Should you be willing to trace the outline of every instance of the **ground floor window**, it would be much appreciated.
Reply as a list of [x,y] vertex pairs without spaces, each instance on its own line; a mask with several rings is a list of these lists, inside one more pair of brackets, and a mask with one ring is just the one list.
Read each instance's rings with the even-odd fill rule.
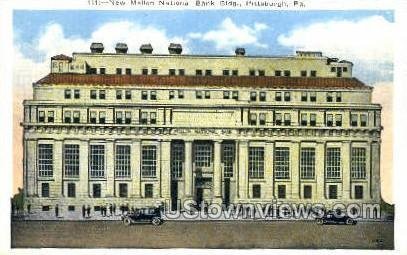
[[42,183],[41,186],[41,196],[44,197],[49,197],[49,183]]
[[252,186],[253,198],[261,198],[261,185],[259,184],[255,184]]
[[306,199],[311,199],[312,197],[312,186],[310,185],[304,185],[303,190],[303,197]]
[[68,189],[67,196],[70,197],[75,197],[76,195],[76,190],[75,183],[68,183]]
[[355,199],[363,199],[363,186],[361,185],[355,185],[354,190],[354,195]]
[[264,148],[262,147],[250,147],[249,150],[249,178],[264,178]]
[[286,185],[278,185],[278,198],[280,198],[285,199],[286,197]]
[[152,198],[153,196],[153,184],[145,184],[145,198]]
[[100,198],[101,196],[101,185],[99,184],[94,184],[92,185],[93,197],[96,198]]
[[127,197],[128,195],[128,185],[125,183],[120,183],[119,186],[119,197]]
[[337,185],[329,185],[328,196],[329,199],[337,199]]
[[156,150],[157,150],[155,145],[145,145],[147,146],[142,146],[142,177],[155,177],[156,175],[156,165],[157,155]]
[[75,211],[75,206],[71,205],[68,206],[68,211]]
[[50,210],[50,206],[42,206],[42,211],[49,211]]

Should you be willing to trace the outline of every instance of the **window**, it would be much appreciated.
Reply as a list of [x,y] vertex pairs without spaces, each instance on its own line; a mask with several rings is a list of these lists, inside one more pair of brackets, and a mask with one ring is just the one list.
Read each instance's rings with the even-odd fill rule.
[[45,112],[43,111],[39,111],[38,114],[38,122],[42,123],[45,122]]
[[340,114],[336,114],[335,117],[335,122],[336,126],[342,126],[342,115]]
[[104,111],[100,111],[99,114],[99,123],[101,124],[105,124],[106,120],[106,112]]
[[118,112],[120,111],[116,112],[116,124],[122,124],[123,122],[123,112]]
[[78,111],[74,111],[73,114],[73,123],[80,123],[80,112]]
[[53,145],[51,144],[39,144],[38,147],[38,166],[39,176],[42,177],[52,177],[53,175]]
[[308,101],[308,93],[304,91],[303,91],[301,95],[301,101],[304,102]]
[[290,70],[284,70],[284,76],[288,77],[291,76]]
[[336,67],[331,67],[331,72],[336,72]]
[[155,91],[150,91],[150,99],[153,100],[157,100],[157,92]]
[[80,162],[79,153],[79,145],[73,144],[65,144],[64,147],[64,158],[63,156],[64,164],[64,173],[65,177],[79,177]]
[[100,74],[104,75],[106,72],[106,68],[100,68]]
[[195,166],[198,167],[209,167],[211,166],[212,156],[212,145],[209,143],[198,143],[194,145],[195,155]]
[[341,68],[343,69],[343,72],[347,72],[348,70],[348,68],[346,67]]
[[265,100],[266,102],[266,92],[262,91],[259,93],[259,100],[264,102]]
[[291,99],[290,92],[284,92],[284,101],[290,101]]
[[90,114],[90,123],[95,124],[96,124],[97,112],[95,111],[91,111]]
[[256,73],[255,70],[249,70],[249,75],[251,76],[255,76]]
[[351,125],[352,127],[356,127],[358,124],[358,115],[356,114],[351,114]]
[[49,123],[53,123],[54,121],[54,111],[48,111],[48,121]]
[[261,125],[265,125],[266,123],[266,114],[264,113],[260,113],[259,116],[259,124]]
[[232,70],[232,76],[238,76],[238,70]]
[[203,95],[202,96],[202,91],[198,91],[200,90],[196,91],[196,99],[202,99]]
[[153,198],[153,184],[145,184],[145,188],[144,197],[147,198]]
[[224,177],[226,177],[224,178],[233,177],[233,166],[235,159],[235,149],[234,144],[230,143],[226,143],[222,144],[222,158]]
[[290,161],[289,163],[290,157],[290,151],[288,147],[276,147],[275,150],[274,168],[275,170],[275,179],[289,179],[290,177]]
[[328,127],[332,127],[333,125],[333,114],[327,114],[326,117],[326,124]]
[[222,71],[222,72],[224,76],[229,76],[230,75],[230,71],[226,69]]
[[122,99],[122,90],[116,90],[116,99],[118,99],[118,100]]
[[90,90],[90,98],[93,99],[97,99],[97,94],[96,90]]
[[156,124],[157,120],[156,122],[156,112],[150,112],[150,124]]
[[180,76],[184,76],[185,74],[185,69],[179,69],[178,72]]
[[336,102],[342,102],[342,96],[341,92],[336,92]]
[[336,179],[341,178],[341,153],[340,148],[327,148],[326,155],[326,177],[329,179]]
[[126,111],[125,114],[125,124],[131,124],[132,117],[132,113],[130,111]]
[[355,185],[354,188],[354,198],[357,199],[363,199],[363,186],[361,185]]
[[351,177],[354,179],[365,179],[366,177],[366,149],[364,148],[352,148],[351,153]]
[[276,70],[275,72],[275,76],[281,76],[281,70]]
[[311,78],[312,77],[316,77],[317,75],[317,71],[315,70],[311,70],[310,73]]
[[307,114],[305,113],[301,113],[301,123],[300,121],[301,126],[307,126]]
[[104,177],[105,175],[105,149],[104,145],[90,145],[90,177],[93,178],[97,178]]
[[106,99],[106,91],[104,90],[100,90],[99,93],[99,99]]
[[71,123],[71,111],[65,111],[64,114],[64,123]]
[[360,123],[361,127],[366,127],[367,125],[367,115],[365,114],[361,114],[360,117]]
[[229,99],[230,97],[230,92],[228,91],[223,91],[223,99]]
[[142,177],[155,177],[156,175],[156,158],[157,160],[156,153],[156,146],[152,145],[146,145],[142,146],[142,160],[141,164],[142,168],[141,171]]
[[131,90],[125,90],[125,98],[126,100],[130,100],[132,97],[132,95]]
[[202,70],[197,69],[196,72],[196,76],[202,76],[203,74]]
[[207,76],[211,76],[212,74],[212,70],[205,70],[205,75]]
[[174,99],[175,97],[175,93],[172,89],[170,92],[169,90],[169,99]]
[[275,101],[282,101],[282,96],[281,92],[275,92]]
[[142,75],[148,75],[148,69],[147,68],[143,68],[142,71]]
[[142,91],[141,95],[141,99],[143,100],[147,100],[148,98],[148,92],[146,91]]
[[237,91],[233,91],[232,94],[232,99],[237,100],[239,99],[239,92]]
[[287,198],[286,197],[286,185],[278,185],[278,198],[283,199]]
[[264,148],[262,147],[249,147],[249,178],[264,178]]
[[210,91],[205,91],[205,99],[210,99]]
[[258,75],[261,76],[265,76],[265,70],[258,70]]
[[291,124],[291,114],[289,113],[285,113],[284,116],[284,125],[286,126],[290,126]]
[[249,124],[252,125],[257,125],[257,114],[255,113],[250,113]]
[[158,75],[158,69],[154,68],[152,69],[151,70],[151,74],[154,75]]
[[80,97],[80,90],[76,89],[74,91],[74,97],[75,99],[79,99]]
[[310,115],[310,126],[316,126],[316,114],[312,113]]
[[301,148],[300,160],[300,164],[301,178],[304,179],[314,179],[315,175],[315,149],[313,148]]
[[93,194],[92,194],[94,198],[100,198],[101,196],[101,184],[93,184],[92,186],[92,190]]
[[275,116],[275,125],[282,125],[282,114],[280,113],[276,113]]
[[327,92],[326,95],[326,101],[328,102],[332,102],[333,101],[333,97],[332,92]]
[[256,101],[257,99],[257,92],[252,91],[251,93],[250,91],[250,101]]
[[119,183],[119,197],[127,197],[128,195],[128,187],[127,183]]
[[42,211],[50,211],[50,206],[42,206]]
[[147,124],[148,122],[148,113],[146,112],[141,112],[141,119],[140,117],[141,121],[140,120],[141,124]]
[[116,68],[116,73],[117,75],[121,75],[122,73],[122,69],[120,68]]
[[317,98],[316,92],[310,92],[310,101],[312,102],[316,102],[316,98]]
[[184,159],[184,144],[182,143],[172,143],[171,148],[171,177],[174,178],[182,178],[183,165]]
[[130,145],[118,145],[116,146],[115,169],[115,174],[116,178],[130,178],[131,174],[130,155]]
[[253,184],[252,188],[253,198],[261,198],[261,185],[259,184]]
[[336,199],[338,198],[337,193],[337,185],[329,185],[328,188],[329,189],[328,192],[328,198],[331,199]]
[[75,211],[75,206],[71,205],[68,206],[68,211]]
[[303,188],[303,198],[306,199],[311,199],[312,197],[312,186],[310,185],[304,185]]
[[176,70],[174,69],[169,69],[169,75],[171,76],[175,76],[176,74]]
[[71,198],[74,198],[76,195],[75,183],[68,183],[67,186],[67,196]]
[[65,89],[64,94],[64,98],[67,99],[71,99],[71,90],[67,89]]
[[49,197],[49,183],[42,183],[41,186],[41,196],[44,197]]
[[179,99],[183,99],[184,97],[184,91],[182,90],[178,90],[178,97]]
[[302,78],[303,77],[306,77],[307,75],[307,71],[306,70],[302,70],[300,74]]

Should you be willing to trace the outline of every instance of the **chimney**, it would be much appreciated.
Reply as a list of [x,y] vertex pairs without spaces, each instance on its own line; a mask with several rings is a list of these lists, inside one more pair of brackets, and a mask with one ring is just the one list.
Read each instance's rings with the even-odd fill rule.
[[181,54],[182,52],[182,48],[181,44],[174,43],[170,43],[169,47],[168,48],[170,54]]
[[90,47],[91,53],[103,53],[104,48],[103,43],[99,43],[93,42]]
[[117,54],[126,54],[128,50],[128,47],[126,43],[117,43],[115,49]]
[[143,54],[151,54],[153,52],[153,48],[151,44],[142,44],[140,47],[140,52]]
[[244,56],[245,54],[245,48],[236,48],[235,53],[237,56]]

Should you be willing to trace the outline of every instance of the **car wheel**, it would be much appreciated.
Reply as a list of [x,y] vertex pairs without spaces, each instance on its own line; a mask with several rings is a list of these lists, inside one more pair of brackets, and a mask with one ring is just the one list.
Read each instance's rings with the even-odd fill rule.
[[160,225],[161,223],[161,219],[157,217],[156,217],[152,219],[152,224],[156,226]]
[[346,220],[346,224],[349,225],[353,225],[354,223],[353,219],[349,218]]
[[131,225],[132,222],[131,221],[129,218],[125,218],[123,221],[124,225],[127,226]]
[[316,221],[318,225],[323,225],[324,223],[323,219],[317,219]]

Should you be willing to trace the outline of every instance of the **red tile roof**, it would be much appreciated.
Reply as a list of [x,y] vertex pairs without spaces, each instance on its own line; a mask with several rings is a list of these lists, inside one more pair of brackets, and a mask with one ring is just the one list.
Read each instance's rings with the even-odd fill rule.
[[370,90],[371,88],[355,78],[334,78],[312,77],[290,77],[258,76],[254,77],[248,76],[178,76],[156,75],[101,75],[79,74],[63,74],[51,73],[36,82],[36,85],[48,84],[59,85],[57,84],[70,85],[106,85],[110,86],[131,85],[162,86],[169,86],[174,87],[179,86],[194,87],[198,86],[245,87],[283,88],[307,88],[330,89],[363,89]]
[[61,54],[51,57],[51,60],[65,60],[72,61],[72,57],[67,56],[63,54]]

